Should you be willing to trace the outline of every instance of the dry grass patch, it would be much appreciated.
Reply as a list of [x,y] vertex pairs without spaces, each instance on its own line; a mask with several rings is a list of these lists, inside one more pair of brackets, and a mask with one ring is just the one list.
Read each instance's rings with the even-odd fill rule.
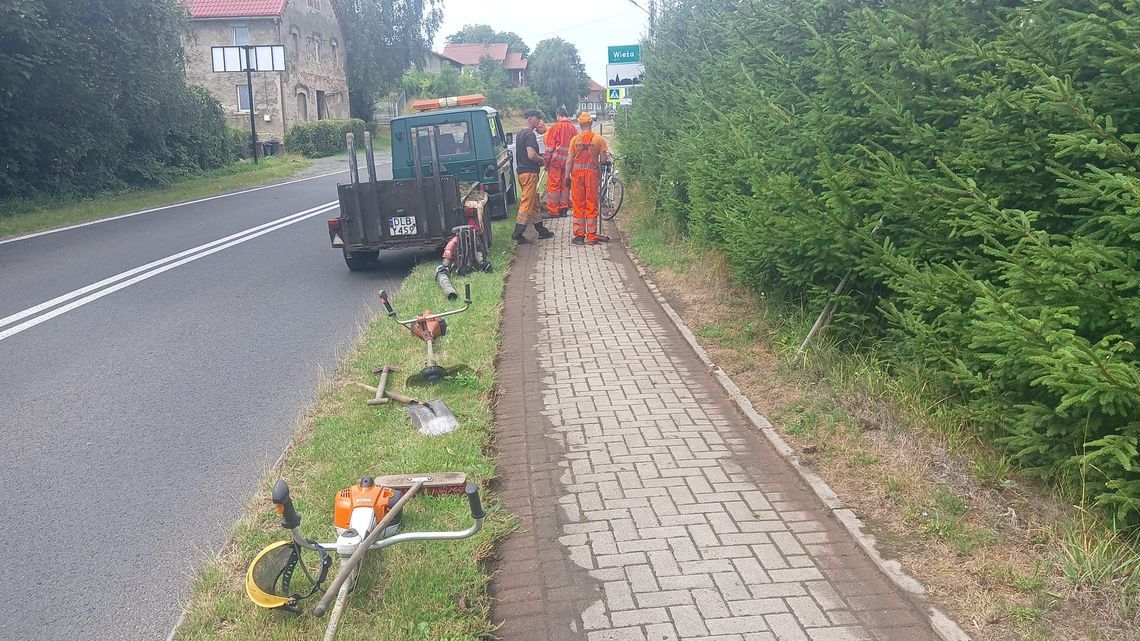
[[818,312],[777,306],[738,284],[722,254],[679,234],[672,218],[652,211],[636,188],[630,188],[619,223],[627,242],[709,353],[802,457],[872,529],[883,545],[977,641],[1047,640],[1136,641],[1140,627],[1140,556],[1076,508],[1059,499],[1052,491],[1018,475],[1008,460],[979,439],[960,409],[925,388],[921,376],[901,376],[871,354],[848,354],[823,341],[802,365],[794,360],[794,351]]

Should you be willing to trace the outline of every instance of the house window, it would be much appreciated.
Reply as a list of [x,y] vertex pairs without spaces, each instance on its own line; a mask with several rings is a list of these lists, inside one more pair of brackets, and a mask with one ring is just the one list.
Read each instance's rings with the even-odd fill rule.
[[233,44],[237,46],[249,44],[249,29],[248,25],[235,25],[232,27],[233,37]]
[[336,39],[332,39],[331,44],[331,50],[332,60],[335,62],[338,58],[338,43]]
[[313,44],[314,58],[316,63],[321,63],[321,40],[319,34],[314,34],[313,40]]
[[321,0],[308,0],[307,3],[310,8],[320,11],[321,7]]
[[239,112],[250,112],[251,99],[248,85],[237,85],[236,89],[237,93],[237,103]]
[[291,30],[292,55],[296,56],[300,56],[300,36],[299,31],[295,26]]

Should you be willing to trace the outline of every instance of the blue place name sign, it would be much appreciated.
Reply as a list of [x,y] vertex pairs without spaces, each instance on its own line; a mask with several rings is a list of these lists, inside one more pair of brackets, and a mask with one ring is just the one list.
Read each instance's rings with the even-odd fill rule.
[[640,52],[640,45],[608,46],[609,64],[630,63],[637,63],[641,61]]

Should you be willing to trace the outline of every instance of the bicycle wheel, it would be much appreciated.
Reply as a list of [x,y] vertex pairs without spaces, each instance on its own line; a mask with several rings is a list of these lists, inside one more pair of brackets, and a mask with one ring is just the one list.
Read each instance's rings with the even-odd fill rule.
[[615,174],[609,178],[603,197],[604,204],[601,208],[600,214],[604,220],[609,221],[616,217],[624,198],[624,188],[619,176]]

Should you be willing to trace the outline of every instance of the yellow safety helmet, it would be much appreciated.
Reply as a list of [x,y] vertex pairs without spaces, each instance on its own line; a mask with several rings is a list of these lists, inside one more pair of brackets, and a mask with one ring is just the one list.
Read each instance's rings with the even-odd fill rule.
[[[252,601],[260,607],[271,609],[283,608],[292,611],[297,611],[297,605],[299,601],[312,595],[319,590],[331,564],[331,558],[320,546],[302,546],[293,540],[277,541],[261,550],[251,563],[247,571],[245,586],[247,594]],[[311,549],[320,553],[321,560],[318,575],[315,579],[301,561],[302,549]],[[294,572],[299,565],[309,584],[307,593],[294,589]]]

